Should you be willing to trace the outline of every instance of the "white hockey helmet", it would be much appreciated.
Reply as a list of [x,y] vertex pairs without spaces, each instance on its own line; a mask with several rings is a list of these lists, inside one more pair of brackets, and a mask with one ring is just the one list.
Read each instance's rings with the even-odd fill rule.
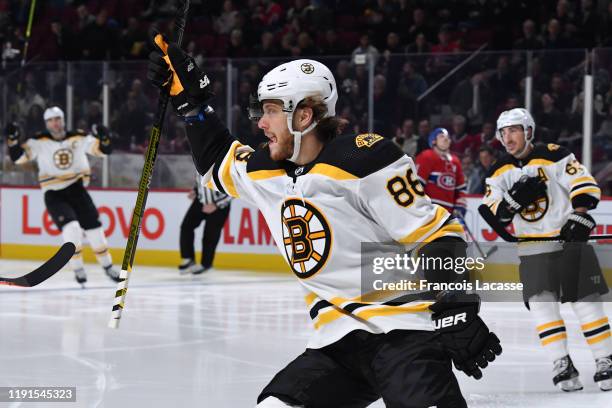
[[[502,135],[501,130],[506,127],[516,125],[521,125],[524,131],[526,144],[525,148],[533,141],[535,133],[535,122],[529,111],[523,108],[516,108],[502,112],[497,120],[496,138],[505,146]],[[528,128],[532,128],[531,135],[527,132]]]
[[[336,83],[332,72],[323,64],[317,61],[308,59],[300,59],[279,65],[267,73],[262,79],[258,86],[257,93],[257,101],[261,103],[266,100],[281,100],[283,105],[283,111],[287,113],[288,129],[294,137],[294,151],[290,161],[295,161],[299,154],[302,135],[310,131],[317,126],[316,120],[306,129],[300,132],[294,130],[292,124],[293,114],[299,103],[309,96],[321,96],[327,107],[327,116],[335,116],[335,107],[338,97]],[[256,114],[251,117],[256,118]]]
[[43,116],[45,121],[46,121],[53,118],[60,117],[63,123],[64,119],[64,113],[61,108],[57,106],[53,106],[46,109]]

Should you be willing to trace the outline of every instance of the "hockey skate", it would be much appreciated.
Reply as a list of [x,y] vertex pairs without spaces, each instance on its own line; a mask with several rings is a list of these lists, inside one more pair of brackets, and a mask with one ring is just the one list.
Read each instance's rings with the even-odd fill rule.
[[576,368],[575,368],[569,354],[564,357],[559,359],[554,362],[553,373],[554,374],[553,381],[554,385],[559,387],[562,391],[569,392],[578,391],[584,389],[579,379],[579,373]]
[[121,280],[120,277],[120,272],[111,265],[102,268],[104,269],[106,275],[115,282],[119,282]]
[[201,265],[195,263],[193,259],[189,259],[191,260],[184,261],[179,267],[179,275],[194,274],[199,274],[205,271],[205,268]]
[[79,268],[74,270],[75,276],[76,281],[83,287],[81,288],[85,288],[85,284],[87,281],[87,277],[84,269],[83,268]]
[[605,357],[596,359],[596,372],[594,376],[594,380],[599,386],[602,391],[608,391],[612,390],[612,355]]

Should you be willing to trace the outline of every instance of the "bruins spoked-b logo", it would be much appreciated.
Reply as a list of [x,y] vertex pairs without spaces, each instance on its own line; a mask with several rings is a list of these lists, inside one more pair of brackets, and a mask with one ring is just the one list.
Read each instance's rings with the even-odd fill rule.
[[297,199],[287,199],[282,206],[283,241],[286,255],[293,272],[301,279],[309,278],[318,272],[325,264],[329,257],[332,243],[332,233],[327,221],[321,212],[313,205],[305,200]]
[[543,218],[547,211],[549,206],[549,202],[547,197],[542,197],[537,200],[529,205],[520,212],[520,217],[524,220],[528,222],[535,222]]
[[311,74],[313,73],[315,69],[313,65],[310,63],[302,63],[300,67],[302,71],[306,74]]
[[69,149],[59,149],[54,153],[53,157],[54,163],[57,168],[62,170],[67,169],[72,166],[73,160],[73,152]]

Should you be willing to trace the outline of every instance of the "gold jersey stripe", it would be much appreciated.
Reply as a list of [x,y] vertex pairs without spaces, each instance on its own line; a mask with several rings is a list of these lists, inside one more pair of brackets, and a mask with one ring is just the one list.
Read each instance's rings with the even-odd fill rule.
[[595,337],[594,337],[587,339],[587,342],[589,345],[597,343],[602,341],[606,339],[611,337],[611,333],[609,330],[605,332]]
[[[417,313],[429,313],[429,307],[432,302],[425,302],[410,306],[382,306],[380,307],[367,309],[353,314],[353,316],[366,320],[380,316],[389,316],[398,314]],[[344,316],[351,316],[351,314],[340,308],[334,305],[332,309],[318,315],[314,325],[317,330],[321,327],[330,323]]]
[[551,343],[562,340],[567,338],[567,334],[565,333],[561,333],[543,340],[541,342],[542,345],[545,346]]
[[498,177],[499,176],[506,172],[511,170],[515,168],[515,166],[511,164],[506,164],[495,171],[491,177],[492,178]]
[[431,220],[427,223],[420,227],[410,234],[405,237],[398,240],[398,242],[403,243],[412,243],[419,242],[422,237],[431,232],[434,232],[449,214],[442,206],[438,206],[435,214]]
[[339,168],[325,163],[318,163],[310,170],[309,174],[318,174],[326,176],[332,178],[336,180],[351,180],[358,179],[358,177]]
[[281,169],[277,169],[273,170],[260,170],[248,173],[249,178],[253,180],[263,180],[267,179],[281,176],[285,176],[286,174],[285,170]]
[[558,326],[564,326],[564,321],[562,320],[559,320],[555,321],[540,325],[536,327],[536,330],[539,332],[545,331],[547,329]]
[[588,186],[590,187],[586,187],[578,189],[574,191],[570,194],[570,199],[574,198],[575,196],[587,193],[592,193],[599,196],[601,192],[600,188],[592,186]]
[[220,179],[223,183],[225,187],[225,191],[232,197],[239,197],[236,187],[233,180],[231,176],[231,168],[233,163],[235,159],[235,152],[237,148],[243,145],[235,141],[231,146],[221,166],[219,173]]
[[309,306],[310,306],[317,297],[316,293],[310,292],[305,296],[305,301],[308,307]]
[[608,323],[608,317],[604,317],[602,318],[597,320],[586,324],[581,325],[581,330],[586,331],[597,327]]
[[583,176],[585,177],[580,177],[571,181],[571,185],[575,185],[587,182],[591,182],[596,183],[596,180],[591,176]]
[[[558,235],[560,231],[561,230],[557,229],[552,231],[543,233],[533,234],[518,235],[518,238],[532,238],[549,237]],[[521,243],[519,244],[523,244],[525,243]]]

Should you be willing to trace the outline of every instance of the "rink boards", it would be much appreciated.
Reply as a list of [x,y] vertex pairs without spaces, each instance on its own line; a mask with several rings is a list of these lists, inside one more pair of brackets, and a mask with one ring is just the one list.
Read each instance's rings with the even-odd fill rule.
[[[44,207],[42,192],[37,188],[15,187],[0,187],[0,257],[11,259],[45,259],[55,252],[61,242],[60,232],[56,229]],[[242,269],[289,272],[288,266],[280,255],[263,218],[257,209],[239,200],[233,200],[229,220],[224,227],[214,265],[218,268]],[[175,266],[179,263],[178,242],[181,221],[190,204],[186,191],[153,190],[149,194],[138,244],[135,265]],[[120,263],[128,234],[131,214],[136,197],[136,190],[104,190],[90,189],[91,194],[101,214],[101,219],[115,262]],[[516,267],[518,260],[514,246],[501,241],[477,214],[476,208],[482,202],[479,196],[468,197],[468,211],[466,222],[480,242],[498,244],[498,251],[491,257],[491,261],[508,282],[517,280]],[[612,234],[612,199],[606,198],[592,214],[598,223],[597,233]],[[612,280],[612,241],[596,244],[599,257],[610,283]],[[84,252],[86,261],[94,262],[93,254],[87,247]],[[196,232],[196,251],[200,248],[201,227]]]

